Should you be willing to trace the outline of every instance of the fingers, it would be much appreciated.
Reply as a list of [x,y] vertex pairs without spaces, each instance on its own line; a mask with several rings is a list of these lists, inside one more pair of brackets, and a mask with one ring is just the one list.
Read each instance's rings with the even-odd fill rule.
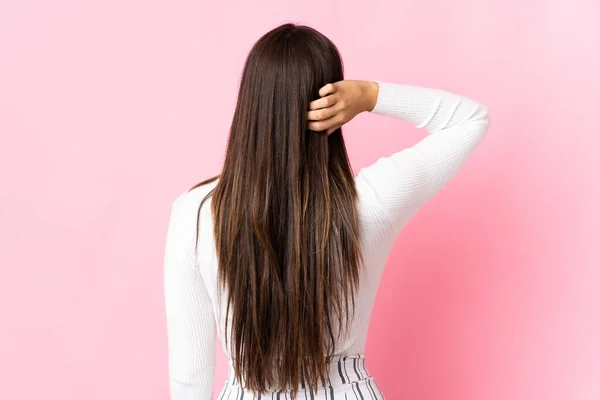
[[325,120],[331,117],[337,113],[339,108],[335,105],[325,108],[321,108],[316,110],[312,110],[307,112],[307,119],[310,121],[320,121]]
[[323,108],[329,107],[337,103],[339,96],[336,94],[330,94],[328,95],[320,98],[309,103],[309,110],[317,110]]
[[337,90],[336,89],[333,83],[328,83],[319,89],[319,95],[322,97],[335,92]]
[[341,123],[341,118],[339,114],[336,114],[331,117],[323,120],[315,121],[308,122],[307,128],[313,131],[318,132],[324,131]]
[[336,87],[333,83],[329,83],[324,86],[320,88],[318,93],[321,98],[313,101],[309,103],[309,109],[314,110],[321,108],[328,107],[336,103],[338,99],[338,95],[334,95],[337,91]]
[[340,122],[339,109],[336,105],[338,102],[339,96],[336,92],[336,88],[334,84],[328,83],[319,90],[320,98],[309,103],[309,111],[307,113],[308,125],[308,129],[316,132],[327,131],[328,135],[336,129]]

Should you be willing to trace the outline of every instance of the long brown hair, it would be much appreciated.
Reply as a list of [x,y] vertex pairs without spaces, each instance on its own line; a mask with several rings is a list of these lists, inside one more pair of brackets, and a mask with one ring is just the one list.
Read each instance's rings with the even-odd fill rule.
[[359,285],[359,270],[362,260],[359,244],[359,226],[356,208],[357,194],[352,170],[348,159],[341,128],[328,135],[307,130],[307,113],[310,101],[319,98],[318,91],[325,84],[343,79],[343,64],[336,46],[322,34],[310,27],[288,23],[269,31],[255,43],[246,60],[228,141],[224,165],[221,175],[199,183],[189,190],[220,178],[199,206],[211,195],[218,268],[219,289],[227,288],[227,315],[232,307],[232,358],[238,381],[243,375],[247,388],[262,393],[275,382],[281,387],[291,387],[292,395],[296,395],[301,376],[308,387],[316,391],[319,379],[325,385],[330,357],[335,354],[335,341],[340,337],[344,320],[346,330],[354,311],[354,297]]

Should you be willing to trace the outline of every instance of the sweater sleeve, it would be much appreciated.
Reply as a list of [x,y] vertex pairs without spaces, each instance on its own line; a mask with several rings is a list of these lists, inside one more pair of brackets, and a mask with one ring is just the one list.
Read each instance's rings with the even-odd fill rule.
[[484,106],[475,101],[443,90],[376,81],[380,85],[376,105],[371,112],[408,121],[418,128],[424,128],[429,134],[413,146],[380,158],[375,162],[361,169],[356,177],[357,188],[366,192],[368,199],[369,215],[375,216],[397,235],[415,213],[453,178],[464,164],[486,133],[490,123],[489,113]]
[[169,219],[164,257],[164,294],[166,313],[168,345],[168,360],[170,400],[207,400],[212,398],[215,365],[216,327],[211,301],[200,272],[194,265],[195,217],[186,211],[187,207],[183,194],[174,201]]

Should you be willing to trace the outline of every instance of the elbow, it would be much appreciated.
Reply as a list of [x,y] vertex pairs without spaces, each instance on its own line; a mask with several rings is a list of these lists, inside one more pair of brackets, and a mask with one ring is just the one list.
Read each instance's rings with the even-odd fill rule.
[[483,105],[480,104],[476,113],[475,114],[475,119],[484,122],[486,126],[489,126],[491,121],[490,113],[487,107]]
[[491,118],[490,113],[487,107],[479,103],[476,109],[470,120],[480,126],[481,126],[481,131],[483,135],[487,132],[491,122]]

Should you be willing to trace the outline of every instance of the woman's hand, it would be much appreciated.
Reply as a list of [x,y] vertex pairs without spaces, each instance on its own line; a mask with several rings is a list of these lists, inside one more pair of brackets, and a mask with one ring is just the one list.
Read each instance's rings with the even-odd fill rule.
[[343,80],[332,83],[328,83],[319,90],[320,98],[309,103],[308,120],[308,129],[318,132],[326,131],[327,136],[363,111],[372,111],[376,105],[379,88],[379,84],[376,82],[357,80]]

